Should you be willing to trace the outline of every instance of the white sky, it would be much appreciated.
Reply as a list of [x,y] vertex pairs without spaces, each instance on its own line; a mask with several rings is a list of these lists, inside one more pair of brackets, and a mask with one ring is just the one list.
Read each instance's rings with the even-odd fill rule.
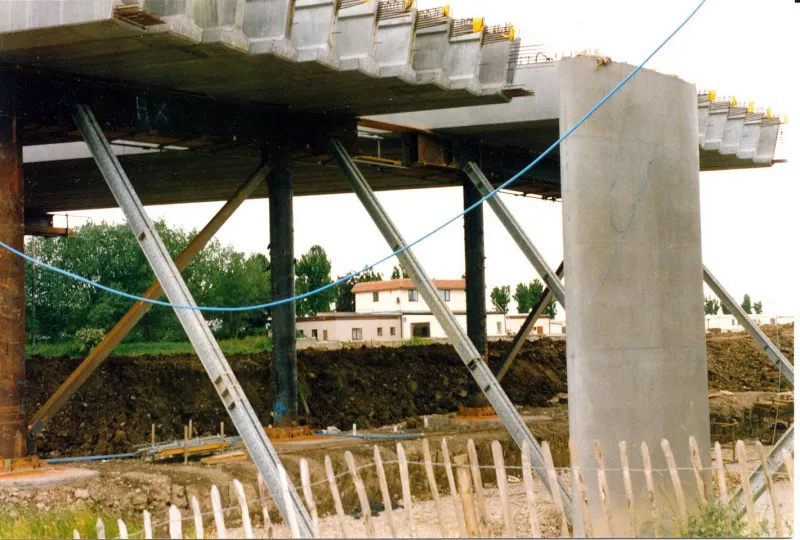
[[[798,146],[790,125],[784,126],[784,142],[778,156],[788,158],[791,162],[768,169],[700,173],[703,261],[737,299],[746,292],[764,304],[766,314],[795,314],[799,303],[796,272],[798,237]],[[690,23],[647,65],[651,69],[678,75],[701,89],[716,89],[719,95],[735,95],[740,102],[756,101],[756,107],[768,107],[793,119],[800,118],[797,78],[798,31],[800,27],[800,5],[788,0],[709,0]],[[549,44],[555,53],[594,49],[614,60],[637,64],[687,16],[699,0],[672,0],[665,2],[614,0],[577,0],[546,2],[523,0],[450,0],[455,17],[485,16],[487,24],[513,22],[525,44]],[[332,261],[334,277],[383,258],[390,250],[353,194],[295,198],[295,250],[298,257],[315,243],[324,247]],[[461,189],[448,188],[377,194],[407,240],[416,239],[462,210]],[[562,258],[561,204],[503,195],[505,201],[554,269]],[[535,273],[488,207],[485,211],[487,287],[533,280]],[[268,200],[247,201],[217,235],[221,241],[245,252],[265,252],[269,241]],[[432,278],[458,278],[464,273],[463,227],[458,221],[414,249]],[[150,216],[187,229],[203,227],[223,203],[149,207]],[[75,212],[94,219],[121,220],[120,210]],[[433,0],[417,0],[418,8],[437,7],[445,2]],[[392,264],[378,268],[388,279]]]

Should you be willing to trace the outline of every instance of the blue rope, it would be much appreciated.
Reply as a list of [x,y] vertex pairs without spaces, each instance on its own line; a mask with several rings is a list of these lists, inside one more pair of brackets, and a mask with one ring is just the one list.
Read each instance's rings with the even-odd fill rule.
[[404,246],[376,262],[319,288],[293,297],[256,305],[236,307],[217,307],[184,305],[145,298],[114,289],[73,273],[48,264],[0,242],[1,247],[31,263],[99,289],[122,297],[141,302],[178,309],[198,310],[212,312],[240,312],[264,309],[304,299],[336,286],[393,258],[435,234],[444,228],[473,210],[527,173],[584,123],[624,85],[640,71],[654,55],[658,53],[692,18],[707,0],[702,0],[699,4],[675,30],[629,74],[624,78],[577,122],[539,156],[515,175],[457,215],[418,239]]

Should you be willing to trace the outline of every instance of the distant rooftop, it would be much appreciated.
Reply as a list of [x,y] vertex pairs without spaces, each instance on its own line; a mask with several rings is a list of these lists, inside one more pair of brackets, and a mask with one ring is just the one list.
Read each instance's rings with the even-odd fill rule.
[[[379,281],[358,283],[353,287],[352,292],[356,293],[385,291],[392,290],[412,290],[417,288],[411,279],[392,279],[394,280]],[[465,279],[445,280],[438,280],[434,279],[433,282],[436,288],[440,290],[466,290]]]

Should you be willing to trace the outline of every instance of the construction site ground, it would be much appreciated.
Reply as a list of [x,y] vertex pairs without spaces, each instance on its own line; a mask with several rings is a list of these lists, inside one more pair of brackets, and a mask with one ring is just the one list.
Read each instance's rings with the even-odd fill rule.
[[[311,415],[303,419],[317,428],[335,426],[347,433],[355,422],[362,433],[393,434],[395,424],[402,433],[424,432],[430,441],[434,461],[441,461],[441,438],[446,436],[451,456],[464,453],[468,438],[476,442],[480,463],[492,464],[490,442],[496,439],[505,447],[508,467],[519,466],[519,454],[498,419],[490,417],[466,419],[455,416],[460,401],[466,394],[466,371],[450,346],[433,345],[396,348],[369,348],[298,352],[299,373],[310,389],[307,400]],[[191,417],[199,435],[216,433],[225,416],[198,360],[188,357],[166,358],[110,358],[79,392],[38,441],[42,457],[130,452],[133,445],[149,440],[151,423],[156,423],[159,440],[182,438],[183,426]],[[74,464],[101,473],[100,477],[69,485],[37,489],[0,489],[0,512],[11,516],[34,510],[89,508],[101,515],[129,519],[131,532],[141,523],[141,510],[151,510],[155,522],[164,519],[170,503],[189,513],[191,496],[196,496],[204,511],[210,510],[210,486],[219,486],[224,506],[237,506],[232,479],[242,480],[249,500],[258,499],[255,467],[247,460],[208,465],[193,457],[186,466],[180,456],[161,463],[132,459]],[[748,439],[748,457],[756,459],[755,439],[768,443],[793,421],[793,408],[779,408],[777,429],[774,422],[775,410],[768,405],[781,392],[793,390],[745,334],[708,335],[709,393],[713,439],[727,443],[734,437]],[[568,431],[565,342],[543,339],[528,343],[502,384],[537,439],[549,441],[556,467],[568,465]],[[391,493],[399,498],[400,486],[394,441],[318,437],[275,444],[291,478],[299,479],[299,459],[309,460],[312,482],[324,479],[324,456],[330,456],[336,473],[347,473],[344,450],[352,451],[358,464],[372,462],[373,444],[381,446]],[[233,357],[230,362],[265,425],[269,423],[269,355]],[[74,366],[76,361],[31,359],[28,363],[29,392],[26,407],[34,411]],[[420,536],[439,536],[432,501],[414,502]],[[351,531],[358,531],[359,502],[350,475],[344,474],[339,481],[345,511],[353,516]],[[789,325],[763,328],[789,359],[793,357],[793,327]],[[375,513],[382,511],[376,473],[372,466],[361,471]],[[411,463],[412,494],[429,494],[424,468]],[[332,513],[333,503],[326,483],[313,487],[321,515]],[[554,509],[540,511],[545,535],[555,535],[558,522]],[[420,440],[403,441],[411,462],[422,461]],[[507,343],[490,344],[490,364],[495,367]],[[521,531],[529,530],[523,507],[519,507],[516,518]],[[438,485],[448,492],[446,474],[441,466],[436,472]],[[321,527],[339,531],[334,515],[321,520]],[[483,469],[483,480],[491,488],[495,485],[494,470]],[[791,505],[788,483],[780,479],[777,486]],[[502,521],[498,502],[492,525],[500,533]],[[543,485],[536,484],[542,506],[547,506]],[[230,510],[227,518],[235,525],[239,510]],[[520,485],[511,485],[512,493],[524,493]],[[524,496],[516,495],[516,505],[524,507]],[[288,536],[288,532],[276,527],[276,536]],[[452,513],[451,504],[445,499],[444,511]],[[732,459],[730,447],[725,445],[726,458]],[[729,489],[738,482],[731,473]],[[509,468],[509,475],[519,477],[519,472]],[[272,520],[280,520],[273,505]],[[261,515],[256,503],[252,515]],[[736,422],[736,431],[727,426]]]

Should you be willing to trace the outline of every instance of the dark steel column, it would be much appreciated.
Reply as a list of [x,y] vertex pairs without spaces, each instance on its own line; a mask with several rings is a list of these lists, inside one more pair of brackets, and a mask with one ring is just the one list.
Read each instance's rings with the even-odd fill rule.
[[[24,310],[25,304],[25,272],[23,260],[5,250],[0,250],[0,458],[16,458],[25,456],[25,438],[26,428],[22,406],[25,384],[24,361],[25,326]],[[0,116],[0,240],[19,250],[23,250],[24,235],[22,151],[17,134],[16,118]]]
[[[484,231],[483,206],[468,213],[464,216],[465,262],[467,325],[467,333],[473,344],[486,361],[488,354],[486,320],[487,315],[486,302]],[[474,378],[469,377],[468,393],[465,405],[470,407],[487,406],[486,399]],[[480,193],[468,178],[463,178],[463,194],[464,208],[469,207],[481,198]]]
[[[272,300],[278,300],[295,296],[295,279],[293,217],[293,184],[290,157],[288,149],[275,149],[268,155],[268,163],[274,167],[268,177],[270,236],[271,284]],[[295,303],[291,302],[273,307],[271,311],[272,335],[272,382],[274,394],[273,411],[275,425],[290,425],[297,419],[297,372]]]

